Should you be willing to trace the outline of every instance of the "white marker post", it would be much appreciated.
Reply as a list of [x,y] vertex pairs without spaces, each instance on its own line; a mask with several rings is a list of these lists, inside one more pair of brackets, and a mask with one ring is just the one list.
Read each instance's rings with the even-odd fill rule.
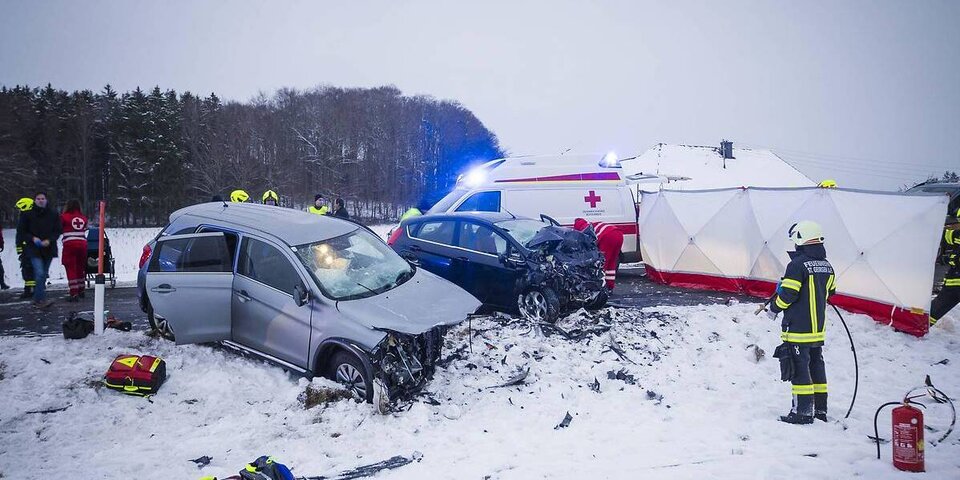
[[99,226],[98,265],[98,273],[95,279],[95,294],[94,317],[94,334],[99,335],[103,334],[105,321],[104,316],[104,301],[105,287],[104,264],[104,241],[105,235],[104,231],[105,217],[105,202],[101,200],[99,203]]

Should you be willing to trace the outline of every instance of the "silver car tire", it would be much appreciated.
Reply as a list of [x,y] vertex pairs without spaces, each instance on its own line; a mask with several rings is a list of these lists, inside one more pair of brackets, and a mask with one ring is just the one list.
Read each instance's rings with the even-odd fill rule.
[[356,399],[371,403],[373,395],[373,386],[371,381],[362,362],[353,354],[344,351],[340,351],[332,356],[328,369],[327,378],[341,384],[352,393]]

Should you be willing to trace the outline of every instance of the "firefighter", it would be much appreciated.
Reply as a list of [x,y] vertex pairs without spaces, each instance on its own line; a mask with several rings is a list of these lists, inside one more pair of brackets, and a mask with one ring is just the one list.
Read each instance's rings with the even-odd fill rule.
[[30,261],[26,256],[24,251],[25,245],[28,239],[22,229],[23,221],[26,213],[32,209],[34,205],[34,199],[27,197],[23,197],[18,200],[15,205],[20,213],[15,239],[15,247],[20,265],[21,275],[24,282],[24,289],[20,296],[20,300],[31,298],[36,285],[32,265]]
[[87,242],[86,237],[88,220],[81,210],[80,201],[73,199],[67,203],[65,210],[61,215],[62,243],[63,249],[61,261],[66,271],[68,281],[69,295],[68,301],[77,302],[85,295],[87,253]]
[[[945,245],[943,258],[948,267],[943,286],[932,302],[929,321],[931,327],[940,319],[960,302],[960,228],[955,224],[945,228],[943,238]],[[954,214],[960,224],[960,204]]]
[[[619,265],[620,255],[622,248],[624,239],[623,234],[617,227],[602,222],[598,222],[592,226],[600,250],[604,257],[604,276],[605,284],[608,290],[613,290],[615,285],[616,273]],[[589,222],[582,218],[577,218],[574,223],[574,229],[582,232],[586,230],[591,226]]]
[[794,371],[792,380],[793,407],[788,415],[779,417],[781,421],[793,424],[811,424],[815,418],[825,422],[827,411],[827,384],[822,349],[825,338],[825,313],[828,299],[836,291],[835,274],[832,266],[826,259],[823,234],[820,226],[812,221],[802,221],[789,228],[789,236],[796,247],[795,252],[789,252],[791,260],[773,298],[767,314],[773,320],[783,311],[781,339],[789,349]]
[[249,198],[249,194],[245,191],[241,189],[238,189],[231,192],[230,196],[231,202],[238,203],[242,203],[247,202]]
[[278,195],[275,191],[271,190],[267,190],[262,197],[262,203],[265,205],[279,206],[279,199]]
[[329,209],[322,194],[316,194],[315,197],[314,204],[309,207],[307,211],[314,214],[321,215],[328,215]]
[[36,283],[33,293],[34,305],[39,308],[49,307],[53,302],[46,300],[46,282],[48,275],[50,263],[57,257],[57,241],[61,232],[61,220],[57,212],[48,207],[48,200],[44,192],[40,192],[35,195],[33,208],[21,216],[21,227],[27,241],[24,249],[24,253],[32,265]]

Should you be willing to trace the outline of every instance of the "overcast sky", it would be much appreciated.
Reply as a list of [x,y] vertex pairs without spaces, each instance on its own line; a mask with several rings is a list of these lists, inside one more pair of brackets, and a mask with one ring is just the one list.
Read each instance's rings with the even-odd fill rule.
[[893,188],[947,169],[960,171],[960,1],[770,1],[764,2],[516,1],[264,2],[244,1],[0,1],[0,84],[52,85],[61,89],[100,89],[108,83],[121,90],[154,85],[241,100],[282,87],[395,85],[408,94],[425,94],[461,102],[493,130],[511,153],[554,153],[568,148],[585,152],[617,151],[622,156],[638,153],[659,142],[714,145],[726,137],[739,146],[770,147],[813,178],[834,177],[844,186]]

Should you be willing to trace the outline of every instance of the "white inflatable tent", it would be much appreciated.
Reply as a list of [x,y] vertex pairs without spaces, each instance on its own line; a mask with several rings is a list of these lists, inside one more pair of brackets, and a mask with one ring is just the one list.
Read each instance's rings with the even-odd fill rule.
[[802,188],[734,188],[711,190],[645,192],[641,201],[640,230],[641,251],[651,280],[674,285],[731,291],[766,297],[771,295],[789,260],[787,250],[792,248],[786,233],[792,224],[805,219],[816,221],[823,226],[828,257],[837,272],[838,294],[831,299],[833,303],[847,310],[866,314],[899,330],[919,336],[927,332],[935,263],[948,197],[940,195],[918,195],[831,188],[806,187]]

